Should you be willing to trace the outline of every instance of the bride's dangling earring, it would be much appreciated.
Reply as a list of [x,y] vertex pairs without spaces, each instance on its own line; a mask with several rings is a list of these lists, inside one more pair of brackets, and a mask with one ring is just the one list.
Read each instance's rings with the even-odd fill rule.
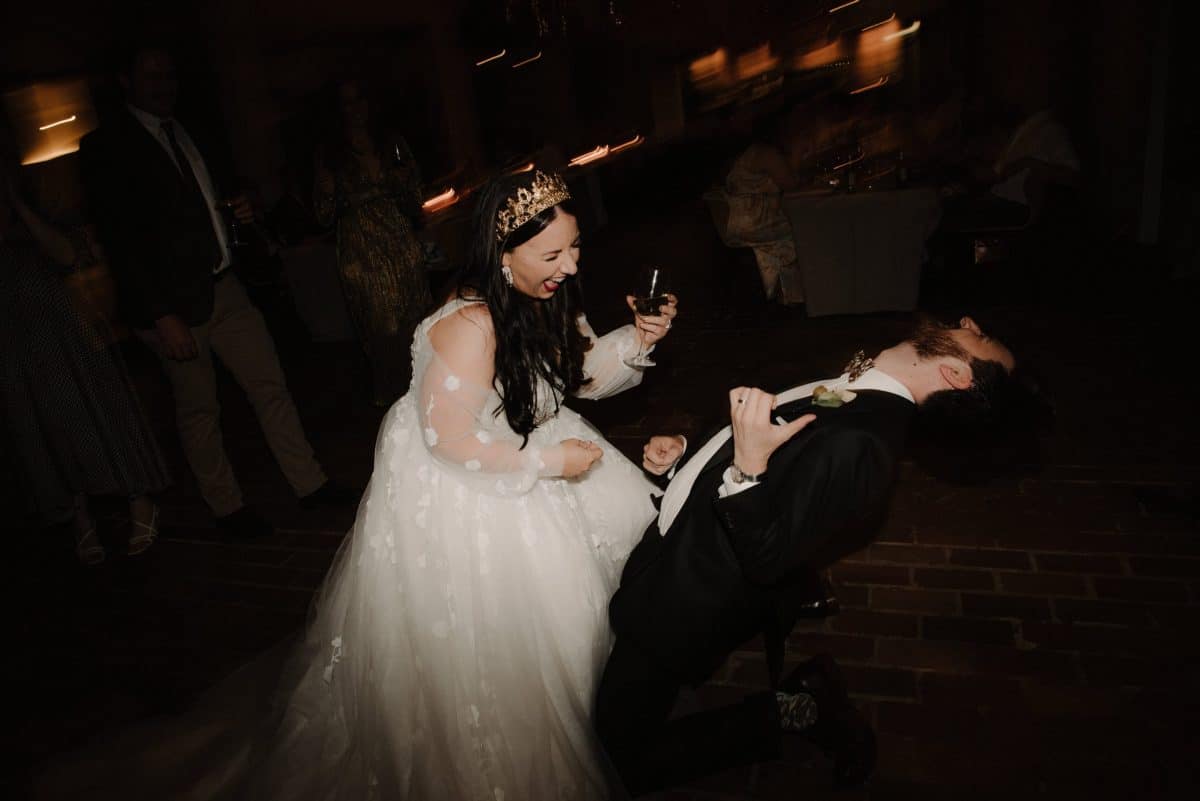
[[514,284],[513,274],[511,268],[508,266],[503,266],[501,271],[506,285],[511,288]]

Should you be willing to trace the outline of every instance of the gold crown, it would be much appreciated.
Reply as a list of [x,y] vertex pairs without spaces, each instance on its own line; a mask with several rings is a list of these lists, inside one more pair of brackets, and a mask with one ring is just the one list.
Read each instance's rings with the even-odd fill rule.
[[535,173],[531,186],[527,188],[519,188],[515,194],[508,199],[505,205],[497,214],[496,235],[497,242],[502,243],[510,234],[543,211],[564,201],[570,199],[571,195],[564,180],[558,174],[547,174],[539,170]]

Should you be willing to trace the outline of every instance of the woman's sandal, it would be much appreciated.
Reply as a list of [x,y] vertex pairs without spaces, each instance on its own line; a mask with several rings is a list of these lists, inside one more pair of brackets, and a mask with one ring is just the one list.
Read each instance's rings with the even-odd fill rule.
[[88,567],[98,566],[105,561],[106,553],[99,540],[94,526],[76,540],[75,552],[81,564]]
[[137,556],[149,549],[156,542],[158,535],[158,506],[153,505],[150,523],[145,523],[132,518],[131,522],[131,535],[128,542],[127,551],[127,556]]

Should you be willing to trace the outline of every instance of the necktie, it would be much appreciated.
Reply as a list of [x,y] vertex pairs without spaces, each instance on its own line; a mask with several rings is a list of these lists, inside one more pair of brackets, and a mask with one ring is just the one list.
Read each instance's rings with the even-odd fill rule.
[[216,260],[216,264],[213,269],[217,269],[221,263],[220,250],[220,245],[211,220],[211,213],[208,209],[208,204],[191,164],[178,142],[172,121],[163,119],[160,123],[160,128],[166,137],[187,192],[191,194],[193,201],[198,201],[209,219],[211,223],[206,227],[210,235],[205,237],[207,246],[211,248],[213,256]]
[[196,177],[190,161],[185,154],[179,144],[174,129],[174,123],[168,120],[163,120],[159,125],[167,139],[176,163],[177,167],[186,183],[203,197],[198,180]]

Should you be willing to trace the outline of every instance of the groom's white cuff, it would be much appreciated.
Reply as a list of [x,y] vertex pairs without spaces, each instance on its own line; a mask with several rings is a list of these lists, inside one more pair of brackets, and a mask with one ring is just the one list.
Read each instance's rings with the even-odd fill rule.
[[744,491],[756,486],[762,482],[754,481],[750,481],[739,483],[733,481],[732,474],[732,467],[724,469],[722,485],[718,487],[718,494],[720,498],[726,498]]

